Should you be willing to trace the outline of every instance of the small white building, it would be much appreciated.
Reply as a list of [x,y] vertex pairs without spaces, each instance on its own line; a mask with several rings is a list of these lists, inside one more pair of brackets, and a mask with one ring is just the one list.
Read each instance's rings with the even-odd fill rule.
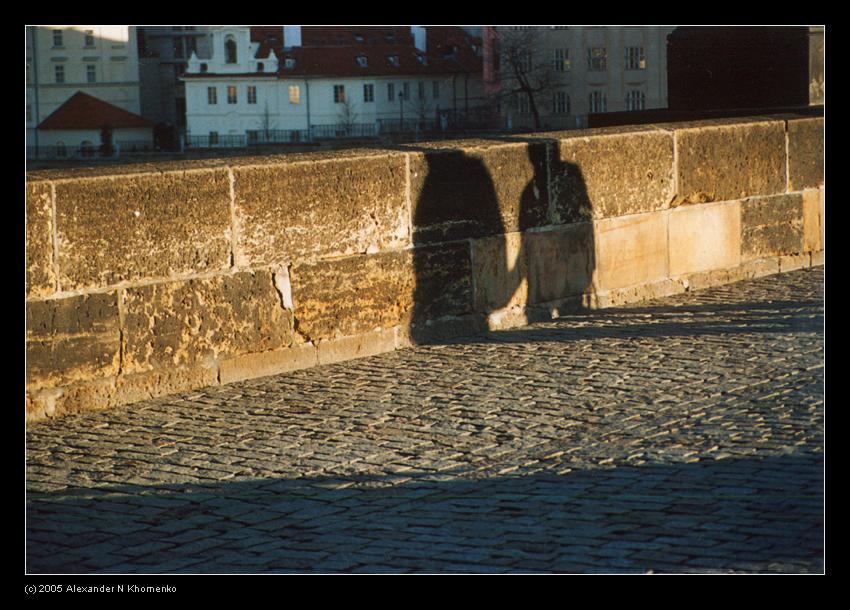
[[61,106],[48,116],[37,128],[39,133],[40,147],[51,153],[47,156],[64,157],[95,155],[106,142],[119,153],[150,148],[153,141],[153,123],[149,120],[80,91],[78,91]]
[[414,128],[420,125],[433,127],[441,116],[466,112],[484,103],[481,75],[480,41],[458,28],[340,27],[213,27],[209,29],[211,53],[208,58],[192,54],[184,78],[189,146],[237,146],[264,141],[289,141],[311,137],[331,137],[343,135],[371,135],[401,127]]

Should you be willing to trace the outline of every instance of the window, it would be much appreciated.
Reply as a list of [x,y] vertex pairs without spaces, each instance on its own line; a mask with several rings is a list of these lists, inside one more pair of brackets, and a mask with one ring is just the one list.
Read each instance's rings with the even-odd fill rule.
[[394,102],[395,98],[395,87],[393,83],[388,83],[387,86],[388,101],[390,102]]
[[191,57],[192,52],[197,52],[197,38],[193,36],[185,38],[186,53],[187,57]]
[[566,92],[558,91],[553,94],[553,113],[559,115],[570,114],[570,99]]
[[588,71],[607,71],[607,49],[603,47],[588,48]]
[[257,104],[257,93],[256,86],[247,86],[247,104]]
[[184,49],[183,42],[181,38],[177,37],[172,40],[173,56],[176,59],[180,59],[184,58]]
[[291,85],[289,88],[289,99],[290,103],[295,104],[300,104],[300,86],[295,85]]
[[85,33],[84,44],[86,48],[91,48],[95,46],[95,42],[93,30],[86,30]]
[[208,99],[208,105],[217,105],[217,89],[214,87],[207,87]]
[[200,72],[202,73],[206,73],[208,70],[208,64],[206,63],[201,63],[200,66]]
[[399,67],[400,63],[398,55],[389,55],[387,58],[390,65],[397,67]]
[[237,104],[237,86],[227,86],[227,104]]
[[62,141],[58,141],[56,145],[56,153],[57,157],[67,157],[67,151],[65,143]]
[[26,107],[26,121],[31,123],[32,119],[32,108],[31,104],[27,104]]
[[421,102],[421,100],[425,100],[425,85],[424,81],[419,81],[418,86],[418,98]]
[[595,91],[590,94],[590,112],[593,113],[607,112],[607,98],[605,93],[600,91]]
[[439,99],[440,95],[440,82],[438,81],[433,81],[432,86],[432,95],[433,99]]
[[519,114],[524,115],[530,114],[530,108],[528,95],[524,93],[520,93],[518,99],[518,110]]
[[237,48],[236,43],[233,37],[228,37],[225,41],[225,63],[229,64],[233,64],[237,63]]
[[52,34],[53,38],[53,47],[63,47],[63,34],[62,30],[53,30]]
[[290,57],[286,57],[285,60],[284,64],[286,69],[292,69],[296,66],[296,62],[295,58]]
[[345,94],[344,85],[334,85],[334,103],[345,103]]
[[410,97],[410,83],[408,82],[404,82],[403,85],[403,94],[402,96],[404,101],[409,101]]
[[628,92],[626,96],[626,110],[631,111],[643,110],[645,107],[645,95],[642,91],[634,90]]
[[247,141],[249,145],[254,145],[259,143],[259,131],[255,130],[246,130],[247,137]]
[[369,66],[368,65],[368,59],[365,55],[361,55],[356,58],[357,65],[364,68]]
[[374,102],[374,84],[364,84],[363,89],[363,96],[364,102]]
[[88,64],[86,67],[86,71],[87,83],[96,83],[96,66],[92,64]]
[[569,49],[559,48],[555,48],[553,54],[553,70],[559,72],[570,71],[571,67],[569,53]]
[[56,65],[54,70],[55,76],[55,83],[60,84],[65,83],[65,73],[63,65]]
[[262,62],[258,62],[257,65],[257,71],[260,72],[264,72],[264,63]]
[[626,47],[625,52],[625,70],[642,70],[646,69],[646,63],[644,47]]
[[209,134],[209,144],[212,145],[217,145],[219,142],[219,135],[217,131],[211,131]]

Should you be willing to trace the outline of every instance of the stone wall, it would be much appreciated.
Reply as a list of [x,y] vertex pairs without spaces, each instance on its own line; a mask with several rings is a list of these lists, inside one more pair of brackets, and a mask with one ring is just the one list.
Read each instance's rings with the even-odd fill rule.
[[104,408],[180,391],[294,370],[549,318],[576,307],[603,307],[823,263],[823,119],[788,115],[555,133],[403,146],[392,150],[367,150],[122,167],[117,174],[105,169],[31,173],[26,186],[27,420],[32,421],[67,413]]

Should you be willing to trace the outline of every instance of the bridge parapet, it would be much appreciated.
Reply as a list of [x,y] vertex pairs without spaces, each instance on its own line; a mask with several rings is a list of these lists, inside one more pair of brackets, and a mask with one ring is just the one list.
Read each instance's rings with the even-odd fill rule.
[[171,163],[29,174],[26,189],[27,417],[29,421],[384,352],[410,345],[550,318],[575,307],[604,307],[822,263],[824,246],[823,119],[790,115],[552,133],[468,141],[424,143],[383,150],[359,150]]

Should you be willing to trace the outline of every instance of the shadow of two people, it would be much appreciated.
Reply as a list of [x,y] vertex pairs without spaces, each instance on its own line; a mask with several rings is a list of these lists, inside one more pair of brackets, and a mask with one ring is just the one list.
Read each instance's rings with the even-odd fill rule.
[[[422,153],[411,167],[412,193],[415,193],[412,234],[416,283],[411,324],[411,339],[416,343],[434,342],[437,337],[428,324],[445,316],[483,316],[510,307],[523,307],[531,301],[540,302],[553,295],[566,296],[563,278],[554,276],[563,270],[564,264],[549,265],[553,257],[567,256],[571,250],[556,240],[532,237],[557,224],[588,220],[591,205],[580,167],[560,159],[558,140],[547,138],[498,137],[485,140],[405,146],[404,151]],[[581,294],[587,291],[595,262],[591,231],[583,255],[588,273],[585,281],[569,286],[570,293]]]

